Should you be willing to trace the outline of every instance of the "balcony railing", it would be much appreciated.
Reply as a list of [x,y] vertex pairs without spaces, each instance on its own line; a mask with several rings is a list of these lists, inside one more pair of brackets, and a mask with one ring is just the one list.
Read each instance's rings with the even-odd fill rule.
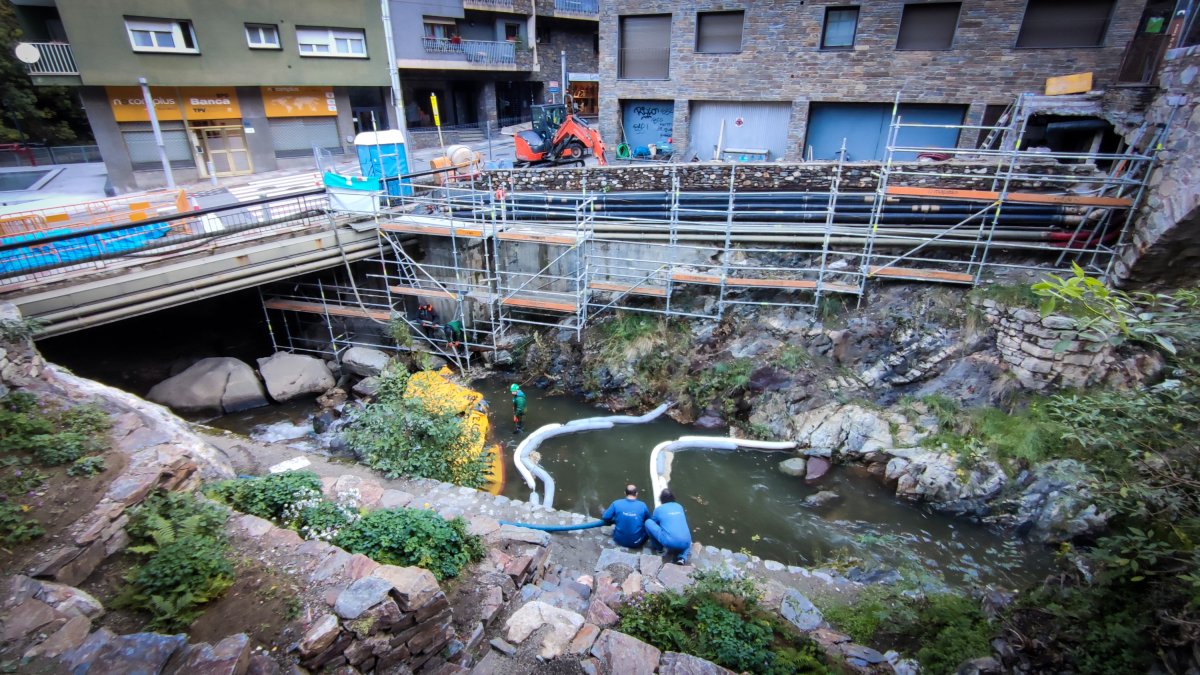
[[39,50],[40,56],[39,60],[31,64],[26,64],[26,72],[31,75],[79,75],[78,69],[74,60],[71,45],[67,43],[29,43]]
[[561,13],[592,16],[598,18],[599,10],[599,0],[555,0],[555,9],[556,13]]
[[472,9],[498,11],[514,11],[514,4],[513,0],[463,0],[463,5],[465,9]]
[[501,64],[516,65],[517,61],[516,46],[515,42],[503,42],[472,40],[465,40],[455,41],[445,38],[423,37],[423,45],[426,52],[435,53],[461,54],[465,60],[472,63],[489,64]]

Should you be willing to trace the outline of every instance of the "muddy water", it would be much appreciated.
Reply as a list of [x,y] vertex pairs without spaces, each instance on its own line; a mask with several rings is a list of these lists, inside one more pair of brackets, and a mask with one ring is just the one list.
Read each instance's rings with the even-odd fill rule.
[[[818,566],[836,557],[852,557],[880,566],[915,565],[942,576],[953,585],[981,583],[1010,587],[1045,576],[1051,566],[1051,555],[1040,547],[1028,546],[971,523],[931,512],[895,499],[877,480],[852,469],[838,468],[816,485],[780,473],[776,466],[790,454],[749,451],[735,452],[688,450],[675,455],[671,486],[685,507],[695,541],[790,564]],[[630,481],[649,490],[649,453],[658,442],[700,432],[665,418],[648,424],[623,426],[551,439],[541,446],[541,464],[556,480],[555,508],[598,516]],[[317,450],[322,442],[311,434],[312,402],[307,400],[230,415],[211,421],[211,425],[307,451]],[[494,435],[505,448],[508,479],[503,494],[516,499],[528,499],[530,491],[512,465],[512,451],[521,437],[512,434],[511,408],[507,385],[493,380],[473,384],[491,401]],[[527,431],[549,423],[605,415],[602,411],[569,397],[548,397],[528,386]],[[803,499],[821,490],[833,490],[841,499],[817,510],[803,505]]]

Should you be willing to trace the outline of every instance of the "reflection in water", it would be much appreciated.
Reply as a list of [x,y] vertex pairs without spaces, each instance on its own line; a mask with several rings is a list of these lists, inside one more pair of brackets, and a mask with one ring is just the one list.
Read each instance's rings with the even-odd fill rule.
[[[879,566],[916,565],[941,574],[952,584],[977,582],[1013,586],[1045,576],[1052,558],[1045,549],[1015,541],[969,522],[930,512],[895,499],[880,482],[853,469],[837,468],[815,486],[781,473],[776,466],[790,454],[752,451],[727,452],[692,450],[675,455],[671,486],[686,509],[696,542],[798,565],[817,566],[836,557],[855,557]],[[540,448],[541,464],[557,481],[555,507],[596,517],[631,482],[649,490],[649,455],[655,444],[696,432],[663,416],[654,422],[548,439]],[[299,431],[310,430],[314,404],[308,400],[221,417],[211,425],[308,451],[317,448],[321,441],[310,433],[298,438]],[[490,401],[494,435],[505,447],[508,475],[505,496],[526,500],[531,493],[511,464],[511,454],[522,437],[512,434],[511,408],[507,385],[494,379],[473,383]],[[546,397],[536,388],[528,387],[527,431],[546,424],[609,414],[569,397]],[[820,490],[834,490],[842,498],[818,510],[803,506],[804,499]]]

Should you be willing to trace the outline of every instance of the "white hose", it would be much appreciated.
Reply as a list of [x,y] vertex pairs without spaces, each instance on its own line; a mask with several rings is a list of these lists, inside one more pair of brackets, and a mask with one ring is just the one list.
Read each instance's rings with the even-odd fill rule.
[[795,449],[797,442],[777,442],[725,437],[685,436],[675,440],[663,442],[654,447],[650,457],[650,470],[655,508],[661,505],[660,494],[669,484],[673,458],[676,451],[691,449],[711,449],[731,451],[741,448],[770,451]]
[[[552,437],[586,431],[608,429],[617,424],[638,424],[652,421],[661,415],[670,407],[670,403],[664,403],[653,410],[641,416],[628,416],[624,415],[577,419],[564,424],[554,423],[545,425],[530,433],[518,446],[513,455],[514,464],[531,491],[530,502],[536,504],[540,503],[552,508],[556,481],[542,467],[528,460],[528,454],[538,447],[544,440]],[[535,477],[543,480],[545,497],[539,498]]]

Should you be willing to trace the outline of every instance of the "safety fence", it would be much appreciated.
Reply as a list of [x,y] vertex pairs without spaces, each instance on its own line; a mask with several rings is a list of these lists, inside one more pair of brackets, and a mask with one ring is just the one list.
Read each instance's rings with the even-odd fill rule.
[[42,166],[60,164],[95,163],[103,161],[97,145],[49,146],[30,145],[0,149],[0,167]]

